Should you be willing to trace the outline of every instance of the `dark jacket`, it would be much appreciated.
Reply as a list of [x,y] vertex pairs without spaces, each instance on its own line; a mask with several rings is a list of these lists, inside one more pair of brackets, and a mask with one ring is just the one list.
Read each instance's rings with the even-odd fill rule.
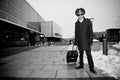
[[90,20],[86,18],[85,17],[82,23],[78,20],[77,21],[75,24],[75,44],[77,44],[78,45],[80,50],[85,50],[90,49],[90,47],[93,42],[93,33],[92,24]]

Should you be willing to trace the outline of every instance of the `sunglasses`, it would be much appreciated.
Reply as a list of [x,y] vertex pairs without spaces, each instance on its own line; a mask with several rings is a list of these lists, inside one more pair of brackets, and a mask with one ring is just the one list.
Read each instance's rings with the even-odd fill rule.
[[85,14],[77,14],[77,16],[80,16]]

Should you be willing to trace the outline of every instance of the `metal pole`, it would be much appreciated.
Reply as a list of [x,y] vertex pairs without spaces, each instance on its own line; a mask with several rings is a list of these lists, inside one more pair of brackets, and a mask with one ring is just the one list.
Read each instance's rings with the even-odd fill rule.
[[103,55],[108,55],[107,50],[107,40],[104,36],[103,41]]

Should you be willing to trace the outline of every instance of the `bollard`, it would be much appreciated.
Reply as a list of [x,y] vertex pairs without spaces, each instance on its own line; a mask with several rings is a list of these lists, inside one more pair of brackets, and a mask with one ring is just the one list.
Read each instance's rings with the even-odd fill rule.
[[107,50],[107,39],[105,38],[103,38],[103,55],[108,55]]

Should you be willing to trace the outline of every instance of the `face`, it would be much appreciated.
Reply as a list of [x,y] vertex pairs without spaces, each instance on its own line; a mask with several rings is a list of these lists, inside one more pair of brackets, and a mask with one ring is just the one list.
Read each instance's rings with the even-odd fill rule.
[[83,19],[84,18],[84,14],[80,11],[78,13],[78,17],[79,19]]

